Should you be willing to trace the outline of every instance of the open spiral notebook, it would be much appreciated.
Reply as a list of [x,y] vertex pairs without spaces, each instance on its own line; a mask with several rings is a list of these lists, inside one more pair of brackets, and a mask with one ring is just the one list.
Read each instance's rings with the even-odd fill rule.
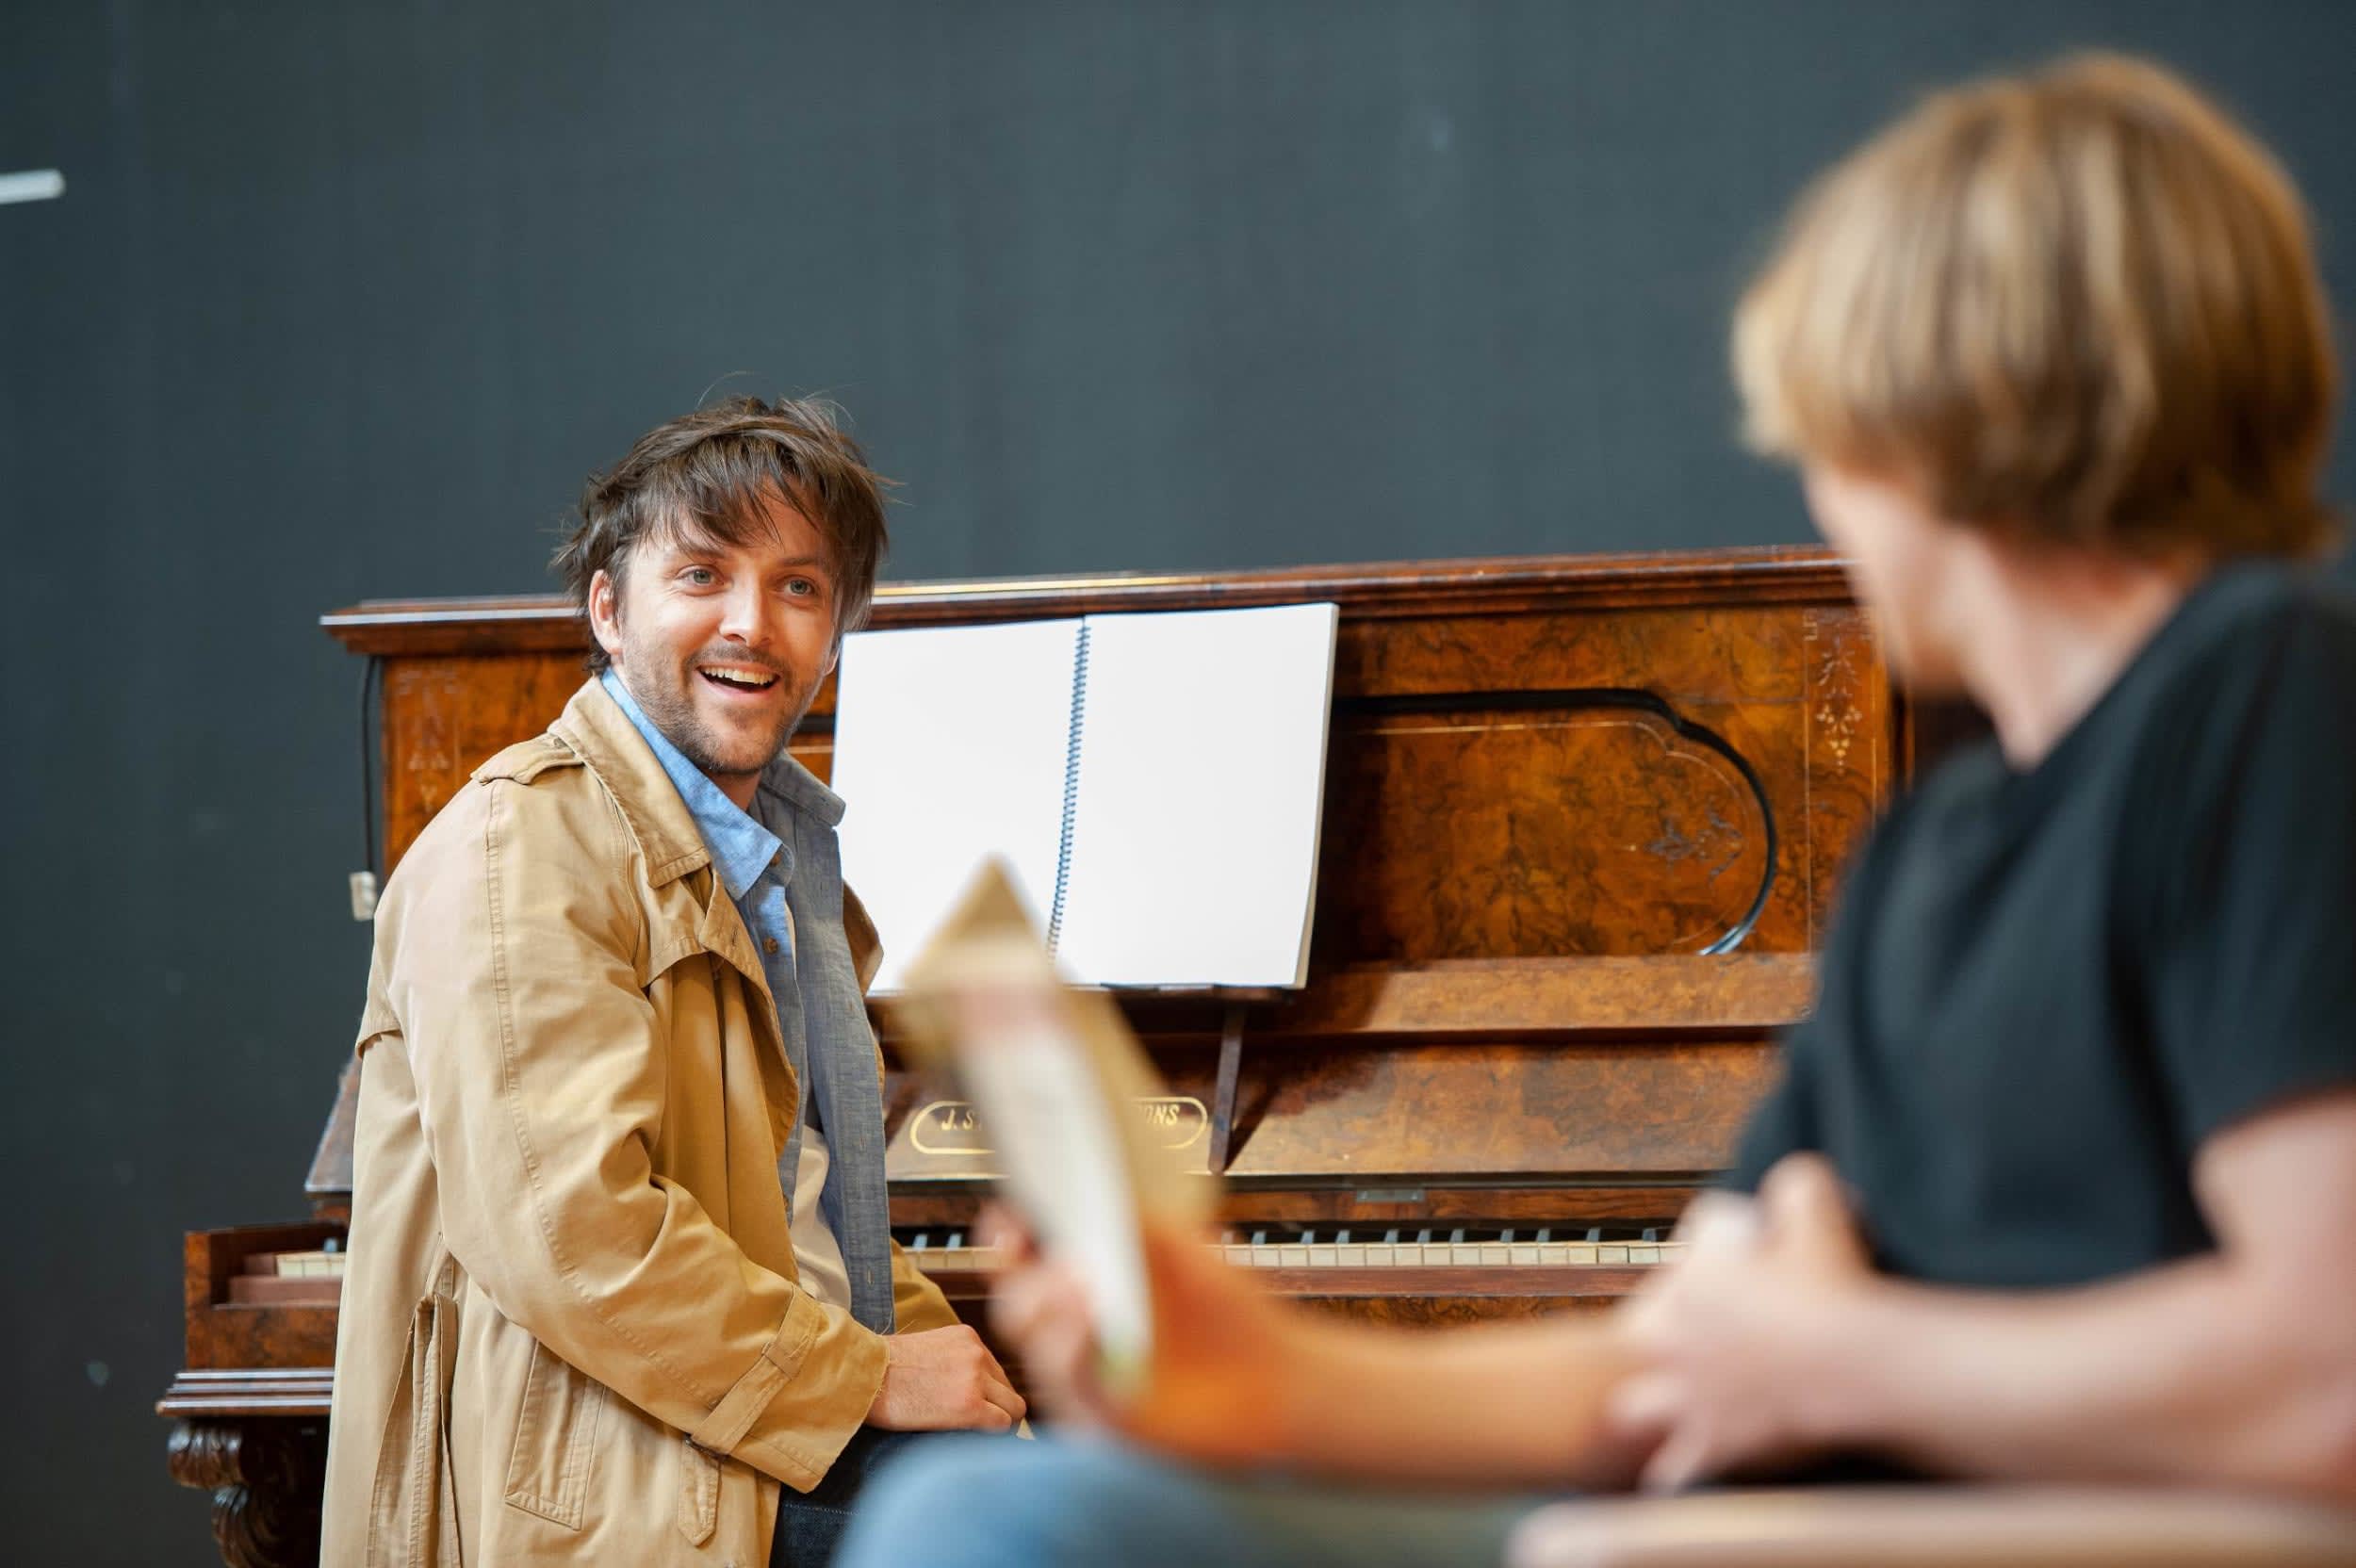
[[1038,919],[1065,975],[1084,983],[1142,987],[1297,987],[1304,983],[1314,897],[1337,609],[1322,603],[1245,610],[1135,614],[862,633],[845,639],[839,687],[832,785],[849,808],[840,829],[844,873],[877,925],[887,956],[875,988],[900,989],[908,959],[949,914],[981,859],[1002,858],[1016,894]]

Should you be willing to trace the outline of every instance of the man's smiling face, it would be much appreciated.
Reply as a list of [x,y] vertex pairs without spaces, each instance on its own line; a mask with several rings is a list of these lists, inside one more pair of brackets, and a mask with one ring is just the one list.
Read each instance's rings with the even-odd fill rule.
[[760,498],[759,526],[744,530],[746,543],[730,545],[688,526],[646,539],[621,564],[620,580],[601,570],[592,581],[588,608],[592,629],[632,697],[657,727],[741,807],[749,808],[761,771],[781,752],[839,653],[835,572],[826,540],[793,503],[770,492]]

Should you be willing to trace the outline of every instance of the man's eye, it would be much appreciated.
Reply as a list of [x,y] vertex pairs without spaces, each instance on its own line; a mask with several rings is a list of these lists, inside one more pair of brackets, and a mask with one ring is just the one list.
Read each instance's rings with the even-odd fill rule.
[[797,578],[788,580],[787,591],[791,596],[813,596],[819,592],[818,585],[811,580],[805,578]]
[[718,581],[717,575],[711,568],[703,566],[690,566],[681,573],[682,580],[693,586],[703,587],[712,586]]

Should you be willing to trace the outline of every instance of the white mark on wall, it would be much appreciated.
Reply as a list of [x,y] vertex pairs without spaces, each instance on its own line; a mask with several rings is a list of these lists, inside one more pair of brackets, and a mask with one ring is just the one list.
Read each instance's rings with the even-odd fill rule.
[[53,169],[0,173],[0,204],[51,200],[61,196],[66,188],[62,172]]

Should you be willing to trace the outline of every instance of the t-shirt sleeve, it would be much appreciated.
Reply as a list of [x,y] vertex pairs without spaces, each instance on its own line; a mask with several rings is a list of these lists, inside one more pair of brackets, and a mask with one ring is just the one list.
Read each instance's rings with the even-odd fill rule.
[[1768,1170],[1788,1153],[1820,1147],[1813,1090],[1814,1067],[1809,1025],[1804,1021],[1790,1031],[1783,1043],[1783,1075],[1755,1109],[1743,1132],[1735,1161],[1719,1185],[1728,1190],[1753,1194]]
[[2294,1095],[2356,1084],[2356,615],[2309,603],[2282,617],[2271,639],[2231,677],[2213,723],[2195,727],[2181,754],[2152,760],[2192,784],[2176,828],[2152,849],[2162,858],[2147,981],[2155,1046],[2186,1147],[2193,1149],[2225,1127]]

